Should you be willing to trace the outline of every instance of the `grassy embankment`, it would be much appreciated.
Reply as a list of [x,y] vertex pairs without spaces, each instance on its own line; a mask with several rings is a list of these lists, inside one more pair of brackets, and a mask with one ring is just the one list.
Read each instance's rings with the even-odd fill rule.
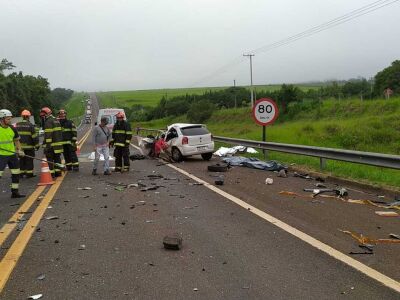
[[[352,100],[338,101],[333,100],[325,101],[318,108],[306,109],[307,104],[295,116],[293,120],[283,122],[278,121],[275,125],[267,127],[267,140],[273,142],[317,146],[391,154],[400,155],[400,98],[387,101],[383,100],[369,101]],[[246,108],[216,111],[207,124],[211,132],[215,135],[257,140],[261,140],[262,134],[262,127],[255,124],[250,115],[250,109]],[[400,172],[395,170],[374,167],[335,161],[328,161],[325,173],[346,178],[350,178],[376,184],[380,186],[389,186],[400,188]],[[293,155],[270,151],[267,159],[274,159],[288,164],[293,163],[304,168],[319,170],[319,159],[305,156]],[[145,123],[141,123],[141,127],[152,128],[164,128],[168,124],[175,122],[185,122],[187,118],[183,116],[175,119],[163,119]]]
[[69,120],[70,119],[72,119],[77,126],[80,124],[80,121],[85,113],[86,103],[85,101],[88,97],[86,93],[74,93],[72,97],[65,103],[64,103],[63,107],[67,112]]

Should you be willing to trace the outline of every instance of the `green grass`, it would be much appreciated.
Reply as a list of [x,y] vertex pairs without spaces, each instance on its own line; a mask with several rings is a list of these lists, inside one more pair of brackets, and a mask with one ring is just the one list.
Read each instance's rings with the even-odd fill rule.
[[80,122],[81,117],[82,118],[85,113],[86,104],[85,100],[89,97],[86,93],[74,93],[72,97],[65,103],[64,103],[62,107],[67,111],[68,117],[70,119],[74,121],[77,126]]
[[[267,141],[275,142],[335,148],[400,155],[400,98],[393,98],[388,101],[384,100],[364,101],[357,100],[325,101],[319,106],[311,109],[304,103],[309,108],[304,110],[299,106],[299,110],[292,121],[280,121],[271,126],[267,127]],[[262,140],[262,127],[255,124],[251,116],[249,107],[238,109],[228,109],[216,111],[207,123],[208,128],[215,135],[256,140]],[[389,186],[400,188],[400,171],[336,161],[327,161],[327,167],[325,173],[340,177],[356,179],[382,186]],[[270,151],[268,157],[288,164],[292,163],[307,168],[319,170],[319,159],[305,156],[293,155]],[[140,127],[163,129],[169,124],[176,122],[186,122],[186,116],[176,117],[141,123]]]
[[[141,90],[125,91],[117,91],[96,93],[100,102],[102,108],[111,107],[130,107],[136,104],[140,105],[153,107],[157,105],[163,96],[169,98],[189,94],[201,95],[207,91],[216,91],[228,88],[229,87],[204,87],[200,88],[192,88],[170,89]],[[259,85],[255,87],[256,91],[267,90],[276,90],[280,89],[281,85]],[[298,87],[304,90],[318,88],[317,86],[298,85]],[[247,85],[245,88],[249,88]]]

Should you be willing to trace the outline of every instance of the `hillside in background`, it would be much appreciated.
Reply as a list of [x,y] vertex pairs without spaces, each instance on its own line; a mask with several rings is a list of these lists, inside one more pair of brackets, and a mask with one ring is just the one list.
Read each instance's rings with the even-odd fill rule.
[[[206,92],[223,90],[229,87],[202,87],[200,88],[188,88],[166,89],[142,90],[100,92],[96,93],[100,101],[102,107],[129,107],[133,105],[139,105],[155,107],[163,97],[169,99],[177,96],[192,95],[201,95]],[[257,85],[254,90],[267,90],[274,91],[279,89],[282,85]],[[311,89],[319,87],[318,83],[312,83],[308,84],[304,84],[294,85],[302,89]],[[249,86],[244,86],[243,88],[249,89]]]

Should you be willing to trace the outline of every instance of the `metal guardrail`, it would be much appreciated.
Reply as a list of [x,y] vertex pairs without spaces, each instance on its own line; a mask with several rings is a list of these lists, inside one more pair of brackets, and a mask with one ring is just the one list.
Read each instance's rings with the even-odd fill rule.
[[[316,157],[320,158],[320,168],[325,170],[327,158],[328,159],[362,164],[395,169],[400,169],[400,155],[393,155],[369,152],[356,151],[312,146],[267,142],[241,139],[218,136],[213,136],[214,141],[230,144],[239,145],[260,149],[308,156]],[[163,130],[140,128],[135,128],[137,134],[142,131],[146,132],[157,133],[163,132]]]
[[400,169],[400,155],[393,155],[367,152],[355,151],[331,148],[326,148],[311,146],[266,142],[240,139],[218,136],[213,136],[215,141],[261,149],[308,156],[319,157],[320,159],[320,168],[323,169],[326,167],[326,159],[336,160],[362,164],[395,169]]

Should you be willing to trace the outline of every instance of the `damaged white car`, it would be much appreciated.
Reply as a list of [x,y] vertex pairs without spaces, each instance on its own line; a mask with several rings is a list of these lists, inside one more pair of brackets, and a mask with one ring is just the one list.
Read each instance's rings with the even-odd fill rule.
[[201,155],[204,160],[210,160],[214,151],[214,144],[211,133],[208,130],[205,125],[201,124],[195,124],[177,123],[169,126],[165,135],[165,141],[170,145],[172,158],[175,161],[182,161],[184,157],[195,155]]

